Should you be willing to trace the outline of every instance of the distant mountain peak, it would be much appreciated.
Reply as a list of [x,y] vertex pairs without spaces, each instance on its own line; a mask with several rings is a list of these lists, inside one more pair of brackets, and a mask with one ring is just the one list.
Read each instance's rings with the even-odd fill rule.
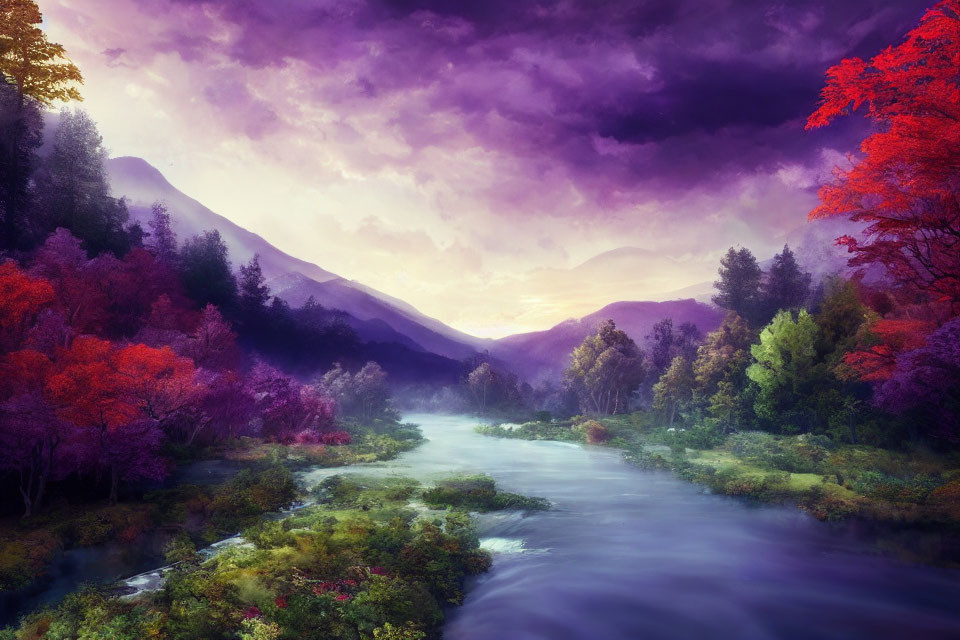
[[119,156],[121,157],[110,158],[107,162],[110,178],[122,173],[130,180],[134,179],[145,182],[151,182],[166,189],[175,189],[160,171],[144,159],[133,156]]

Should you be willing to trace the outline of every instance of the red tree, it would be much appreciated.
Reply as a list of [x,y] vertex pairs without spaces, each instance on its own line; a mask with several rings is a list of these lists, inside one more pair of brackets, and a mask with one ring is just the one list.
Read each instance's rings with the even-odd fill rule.
[[886,381],[894,375],[899,354],[919,348],[924,345],[926,335],[935,327],[930,321],[907,319],[880,319],[873,323],[855,351],[844,354],[843,361],[855,374],[858,379],[874,383]]
[[45,391],[58,416],[86,430],[93,463],[110,474],[110,501],[116,502],[119,480],[154,479],[162,477],[166,467],[159,453],[161,434],[157,424],[183,409],[199,395],[199,390],[194,380],[194,365],[187,359],[178,357],[168,348],[156,349],[140,345],[118,348],[108,341],[89,336],[81,336],[74,340],[70,348],[58,350],[57,371],[46,380]]
[[845,235],[837,241],[856,255],[850,260],[853,265],[881,264],[899,281],[924,292],[934,300],[949,303],[954,314],[960,311],[960,95],[957,79],[960,66],[960,0],[944,0],[928,11],[918,27],[909,32],[903,44],[888,48],[867,62],[858,58],[846,59],[828,70],[819,108],[808,118],[807,129],[828,125],[836,118],[866,107],[866,116],[879,124],[879,130],[861,143],[862,158],[848,170],[835,169],[835,181],[820,188],[821,205],[810,213],[810,219],[841,215],[867,223],[865,243]]
[[28,276],[12,261],[0,263],[0,348],[9,348],[17,346],[30,322],[40,310],[51,303],[54,298],[54,291],[50,283],[43,279]]

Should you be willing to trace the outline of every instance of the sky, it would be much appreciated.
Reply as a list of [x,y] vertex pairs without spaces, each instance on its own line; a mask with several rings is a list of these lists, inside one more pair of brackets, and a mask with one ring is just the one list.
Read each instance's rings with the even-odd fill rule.
[[731,245],[747,246],[763,260],[801,230],[821,182],[856,149],[867,125],[856,118],[808,133],[802,125],[816,104],[826,68],[848,56],[869,56],[901,40],[932,2],[871,0],[604,0],[485,0],[39,0],[50,39],[62,43],[85,75],[83,107],[96,119],[110,154],[140,156],[161,170],[174,186],[289,253],[408,302],[455,328],[486,338],[546,328],[569,317],[582,317],[613,301],[670,299],[714,278],[719,258]]

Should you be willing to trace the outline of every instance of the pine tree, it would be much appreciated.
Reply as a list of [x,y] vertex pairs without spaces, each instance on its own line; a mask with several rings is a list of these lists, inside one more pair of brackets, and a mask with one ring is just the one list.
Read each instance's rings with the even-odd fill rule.
[[171,227],[171,218],[165,205],[156,201],[152,206],[152,216],[148,224],[151,229],[149,247],[158,260],[168,265],[175,264],[177,256],[177,243],[175,234]]
[[779,310],[798,310],[804,306],[810,292],[811,275],[801,269],[793,253],[788,246],[784,245],[782,252],[774,256],[773,262],[767,274],[763,289],[764,321],[770,320]]
[[[259,256],[255,255],[247,265],[241,265],[238,283],[238,304],[241,322],[250,328],[260,323],[266,318],[267,304],[270,298],[270,290],[265,284],[265,280],[259,262]],[[289,314],[289,308],[281,298],[274,298],[273,303],[270,308],[271,315],[277,319],[286,318]]]
[[723,258],[718,272],[720,277],[714,284],[718,292],[712,299],[716,305],[735,312],[753,325],[760,324],[760,300],[762,271],[752,253],[746,248],[735,249],[731,247]]

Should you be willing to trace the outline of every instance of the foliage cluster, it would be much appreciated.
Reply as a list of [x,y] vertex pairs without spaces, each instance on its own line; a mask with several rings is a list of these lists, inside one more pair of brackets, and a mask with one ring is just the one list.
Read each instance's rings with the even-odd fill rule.
[[[464,579],[488,569],[491,558],[480,550],[468,516],[455,510],[419,516],[408,504],[422,491],[417,482],[402,478],[364,478],[334,475],[315,490],[319,502],[281,521],[262,521],[244,532],[251,544],[232,547],[204,561],[189,545],[178,544],[174,555],[179,562],[160,592],[132,599],[115,598],[93,588],[70,595],[59,607],[27,615],[17,630],[2,631],[0,637],[21,640],[98,637],[106,630],[117,639],[166,638],[229,638],[404,639],[439,638],[445,607],[461,602]],[[486,479],[450,480],[488,487]]]

